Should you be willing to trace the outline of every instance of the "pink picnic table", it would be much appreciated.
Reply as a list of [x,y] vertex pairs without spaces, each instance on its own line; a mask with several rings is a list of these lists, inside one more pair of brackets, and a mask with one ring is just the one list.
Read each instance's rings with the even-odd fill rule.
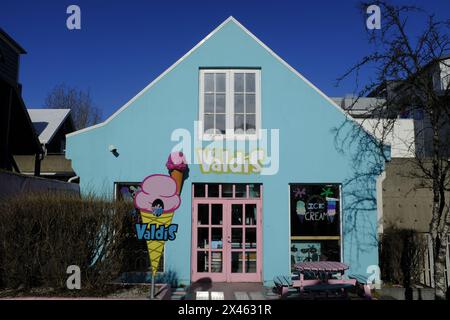
[[[317,262],[305,262],[299,263],[294,266],[295,270],[299,273],[299,280],[292,280],[292,286],[297,289],[302,293],[306,290],[319,287],[324,289],[324,291],[340,289],[344,293],[346,293],[344,288],[353,286],[357,288],[358,284],[356,279],[334,279],[330,276],[333,274],[338,274],[343,275],[345,271],[349,269],[349,266],[343,263],[334,261],[319,261]],[[364,295],[368,298],[370,298],[370,288],[364,284]],[[305,274],[315,274],[314,279],[305,279]]]

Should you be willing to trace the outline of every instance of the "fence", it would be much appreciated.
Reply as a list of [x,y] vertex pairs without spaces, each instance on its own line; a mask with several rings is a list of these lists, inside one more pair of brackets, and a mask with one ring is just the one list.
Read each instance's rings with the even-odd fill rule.
[[[435,287],[434,276],[434,261],[432,243],[431,235],[427,233],[423,234],[424,240],[426,244],[426,249],[423,256],[423,262],[421,265],[423,266],[421,271],[420,280],[421,284],[430,287]],[[446,259],[444,276],[445,278],[446,287],[450,287],[450,245],[449,247],[450,239],[450,235],[448,235],[449,239],[448,240],[446,254]]]

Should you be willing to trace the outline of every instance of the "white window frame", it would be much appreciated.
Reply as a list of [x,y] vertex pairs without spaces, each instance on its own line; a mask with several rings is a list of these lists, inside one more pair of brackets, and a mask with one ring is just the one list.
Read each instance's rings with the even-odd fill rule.
[[[231,69],[199,69],[199,118],[200,124],[198,131],[199,139],[208,141],[217,140],[256,140],[260,138],[261,120],[261,69]],[[226,113],[225,128],[225,134],[215,133],[217,134],[204,133],[204,73],[225,73],[226,77],[226,91],[225,95],[226,103],[225,107]],[[240,134],[234,133],[234,73],[255,73],[255,134],[250,134],[246,133]]]

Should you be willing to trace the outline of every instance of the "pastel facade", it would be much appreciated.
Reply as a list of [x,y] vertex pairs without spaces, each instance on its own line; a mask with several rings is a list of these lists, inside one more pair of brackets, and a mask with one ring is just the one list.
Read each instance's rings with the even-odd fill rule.
[[[80,179],[82,192],[94,192],[99,195],[114,196],[120,183],[139,182],[150,174],[167,173],[165,166],[168,154],[174,149],[181,149],[192,163],[199,154],[206,155],[212,139],[222,138],[222,130],[227,129],[226,146],[218,149],[233,149],[246,155],[260,149],[270,161],[263,173],[251,166],[228,166],[212,165],[191,163],[181,196],[181,206],[176,210],[173,222],[180,225],[176,240],[167,242],[164,257],[164,269],[176,271],[181,281],[186,283],[207,276],[214,281],[255,281],[270,284],[275,275],[289,274],[296,259],[327,259],[340,260],[350,265],[353,273],[366,274],[369,266],[378,265],[376,172],[362,182],[350,180],[357,174],[376,162],[381,171],[385,165],[375,157],[355,164],[353,156],[358,150],[358,144],[350,144],[343,153],[337,149],[334,129],[341,126],[347,117],[336,104],[268,48],[231,16],[182,58],[103,123],[68,135],[66,155]],[[352,119],[344,130],[356,131],[361,135],[368,135]],[[268,130],[266,143],[263,135],[254,136],[255,128]],[[197,133],[194,123],[200,120],[202,124]],[[303,223],[312,223],[303,229]]]

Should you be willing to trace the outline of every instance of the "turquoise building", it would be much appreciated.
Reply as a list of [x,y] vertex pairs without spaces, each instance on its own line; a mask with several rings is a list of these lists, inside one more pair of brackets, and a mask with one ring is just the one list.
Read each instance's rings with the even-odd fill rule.
[[[384,169],[384,162],[370,142],[377,141],[348,116],[329,98],[277,55],[231,16],[168,69],[105,121],[99,124],[67,135],[66,157],[72,160],[72,166],[79,177],[82,192],[123,199],[132,194],[146,176],[159,173],[167,174],[165,163],[170,152],[181,149],[189,162],[189,171],[181,193],[181,205],[175,212],[173,222],[179,225],[176,241],[167,241],[161,268],[165,271],[174,270],[182,282],[187,283],[206,277],[220,282],[263,282],[270,285],[274,276],[290,274],[296,262],[325,260],[342,261],[350,266],[349,272],[368,275],[378,263],[377,219],[380,209],[377,205],[377,179]],[[354,137],[351,143],[340,141],[338,135]],[[362,150],[359,142],[365,138],[369,141]]]

